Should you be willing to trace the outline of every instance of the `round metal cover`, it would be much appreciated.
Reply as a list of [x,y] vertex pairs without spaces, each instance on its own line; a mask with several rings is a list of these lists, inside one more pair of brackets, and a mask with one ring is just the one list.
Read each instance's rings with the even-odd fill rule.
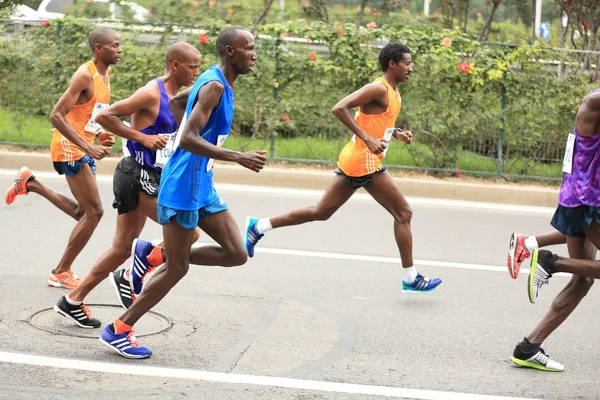
[[[97,339],[101,332],[101,328],[94,329],[82,328],[78,326],[69,318],[63,317],[54,311],[53,308],[47,308],[39,311],[29,316],[28,321],[32,326],[41,330],[56,334],[85,338],[92,338]],[[135,325],[135,333],[137,337],[146,336],[162,332],[171,327],[171,321],[166,317],[153,311],[148,311]],[[102,321],[102,326],[110,323],[122,315],[123,311],[122,307],[114,305],[98,304],[86,304],[93,311],[93,317]]]

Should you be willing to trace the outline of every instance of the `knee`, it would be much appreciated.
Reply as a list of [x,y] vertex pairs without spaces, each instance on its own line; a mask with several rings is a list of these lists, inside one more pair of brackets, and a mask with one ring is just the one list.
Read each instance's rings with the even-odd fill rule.
[[122,243],[117,243],[113,244],[113,250],[112,250],[115,257],[118,260],[119,264],[123,264],[131,255],[131,246],[125,246],[124,247]]
[[167,267],[167,273],[178,279],[178,280],[184,277],[187,273],[189,269],[189,264],[188,260],[182,259],[178,259],[173,261],[169,259],[164,267]]
[[595,280],[593,278],[583,277],[579,277],[575,283],[574,284],[575,288],[576,287],[575,291],[579,294],[581,298],[585,297],[593,285]]
[[101,204],[91,207],[85,211],[85,215],[88,220],[93,223],[97,225],[99,223],[103,216],[104,212],[103,208]]
[[401,210],[394,214],[394,216],[397,221],[401,223],[410,223],[412,219],[413,214],[412,210],[410,208]]
[[194,244],[200,237],[200,229],[198,228],[196,228],[194,232],[193,239]]
[[244,265],[247,261],[248,257],[247,250],[242,245],[238,248],[232,249],[227,251],[228,255],[227,260],[226,267],[234,267]]
[[315,206],[313,210],[313,215],[315,220],[322,221],[326,221],[331,218],[331,216],[335,213],[336,209],[336,208],[331,207],[327,207]]
[[78,221],[85,215],[85,211],[80,207],[78,206],[75,210],[73,218]]
[[553,300],[551,307],[554,311],[559,312],[566,308],[571,307],[573,303],[578,304],[588,293],[594,283],[594,279],[585,277],[578,277],[569,282],[563,291]]

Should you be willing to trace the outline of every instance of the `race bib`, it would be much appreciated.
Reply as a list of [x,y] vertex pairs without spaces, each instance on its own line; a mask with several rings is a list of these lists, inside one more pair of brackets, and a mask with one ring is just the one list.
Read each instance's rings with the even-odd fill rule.
[[95,121],[98,114],[103,110],[108,107],[108,104],[100,103],[95,103],[90,120],[85,124],[84,131],[97,135],[102,131],[103,131],[103,127]]
[[387,128],[384,134],[383,139],[387,141],[388,142],[385,149],[383,153],[383,157],[385,157],[386,154],[389,147],[389,145],[395,131],[395,128]]
[[161,149],[156,152],[156,157],[155,166],[162,168],[164,168],[167,162],[172,154],[176,149],[175,145],[175,141],[176,133],[170,133],[166,134],[160,133],[159,135],[167,138],[168,140],[167,144],[166,144],[165,148]]
[[[217,139],[217,140],[216,146],[221,148],[226,139],[228,135],[219,135]],[[211,171],[214,163],[214,159],[212,157],[208,162],[207,164],[206,171],[207,172]]]
[[567,142],[565,150],[565,155],[564,155],[562,171],[571,174],[572,172],[572,161],[575,141],[576,135],[570,132]]

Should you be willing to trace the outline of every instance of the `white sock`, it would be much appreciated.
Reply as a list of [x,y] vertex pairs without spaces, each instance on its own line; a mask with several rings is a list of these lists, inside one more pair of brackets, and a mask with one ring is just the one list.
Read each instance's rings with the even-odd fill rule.
[[67,302],[71,305],[78,306],[82,304],[84,302],[80,301],[77,301],[73,300],[67,295],[65,295],[65,298]]
[[259,233],[265,233],[273,229],[269,218],[262,218],[257,221],[256,226],[257,229]]
[[531,252],[532,252],[539,247],[539,246],[535,237],[536,236],[530,236],[525,239],[524,243],[527,249]]
[[408,283],[413,282],[416,278],[418,273],[417,272],[414,266],[410,266],[412,267],[403,268],[403,281],[407,282]]

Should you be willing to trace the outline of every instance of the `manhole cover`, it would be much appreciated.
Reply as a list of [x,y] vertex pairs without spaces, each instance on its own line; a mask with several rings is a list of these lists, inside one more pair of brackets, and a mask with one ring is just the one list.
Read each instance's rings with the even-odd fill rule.
[[[101,304],[86,304],[93,311],[93,317],[102,321],[102,327],[95,329],[88,329],[79,327],[71,320],[58,314],[51,308],[41,310],[33,314],[28,318],[28,322],[34,327],[51,333],[84,338],[98,338],[104,325],[110,323],[122,315],[124,310],[120,306]],[[153,311],[149,311],[134,325],[135,333],[137,337],[152,335],[166,330],[171,327],[171,321],[166,317]]]

